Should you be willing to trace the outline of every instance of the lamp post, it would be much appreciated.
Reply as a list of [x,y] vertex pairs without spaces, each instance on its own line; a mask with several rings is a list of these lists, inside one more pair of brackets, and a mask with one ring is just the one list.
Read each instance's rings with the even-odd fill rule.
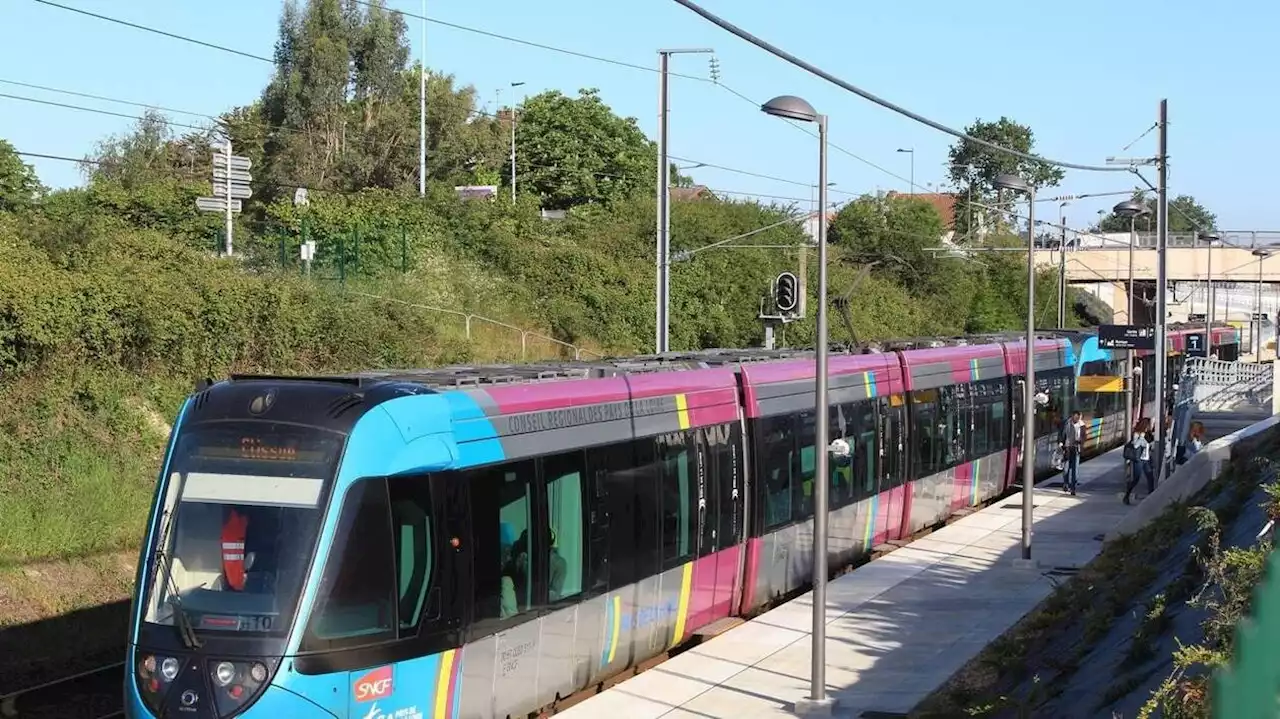
[[825,677],[825,622],[827,563],[827,511],[829,480],[829,413],[827,397],[828,372],[827,285],[827,116],[817,112],[810,103],[796,96],[784,95],[773,98],[761,106],[761,110],[771,116],[806,122],[816,122],[819,131],[818,214],[817,229],[818,263],[818,292],[816,318],[815,438],[816,454],[814,502],[812,657],[810,699],[796,702],[796,713],[803,715],[831,715],[836,704],[835,699],[826,696]]
[[1212,250],[1214,243],[1220,243],[1221,239],[1219,234],[1210,231],[1198,233],[1198,238],[1207,244],[1206,257],[1207,270],[1206,289],[1205,341],[1206,357],[1210,354],[1208,350],[1211,346],[1212,330],[1215,317],[1216,300],[1212,276]]
[[1260,363],[1262,360],[1261,354],[1262,346],[1262,261],[1271,254],[1269,251],[1260,248],[1253,250],[1251,254],[1258,258],[1258,280],[1255,293],[1256,299],[1256,312],[1253,323],[1256,327],[1256,337],[1254,353],[1256,362]]
[[1028,197],[1028,255],[1027,276],[1028,309],[1026,337],[1026,362],[1023,407],[1023,422],[1022,535],[1022,560],[1015,560],[1018,566],[1035,567],[1031,552],[1032,522],[1032,510],[1034,483],[1034,463],[1035,366],[1035,297],[1034,293],[1035,267],[1034,263],[1035,201],[1035,188],[1019,175],[1001,174],[994,179],[995,188],[1025,193]]
[[910,194],[914,196],[915,183],[914,182],[914,148],[900,148],[896,150],[899,153],[906,153],[910,155]]
[[[1130,200],[1116,204],[1113,208],[1113,214],[1120,217],[1128,217],[1130,225],[1128,263],[1127,306],[1127,324],[1134,325],[1134,310],[1136,306],[1134,295],[1134,269],[1133,265],[1136,236],[1136,217],[1150,212],[1144,204]],[[1133,415],[1133,392],[1134,362],[1135,358],[1133,350],[1127,350],[1126,356],[1125,397],[1124,419],[1126,432],[1132,432],[1134,424]]]
[[[516,202],[516,183],[517,179],[516,162],[516,108],[513,100],[513,105],[511,109],[511,135],[510,152],[511,174],[511,196],[513,204]],[[509,83],[512,89],[526,84],[523,81]]]

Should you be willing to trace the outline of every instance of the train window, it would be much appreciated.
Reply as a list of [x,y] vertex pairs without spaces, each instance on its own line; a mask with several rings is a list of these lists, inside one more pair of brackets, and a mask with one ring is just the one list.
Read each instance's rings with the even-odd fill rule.
[[533,527],[533,508],[532,491],[535,469],[533,461],[524,461],[473,470],[464,474],[464,480],[470,488],[472,518],[473,572],[475,591],[475,620],[503,620],[529,610],[533,604],[533,584],[530,580],[530,533]]
[[876,467],[879,457],[878,414],[875,400],[865,400],[850,405],[849,409],[852,420],[852,426],[850,443],[852,451],[851,463],[853,484],[852,499],[856,501],[874,496],[877,492],[877,472]]
[[661,475],[663,568],[668,569],[692,558],[695,539],[694,534],[694,478],[693,457],[688,446],[689,435],[684,432],[658,437],[654,447],[659,454]]
[[757,469],[756,475],[760,480],[764,501],[764,528],[768,530],[787,524],[792,520],[793,491],[792,487],[793,429],[791,416],[778,416],[758,420],[758,433],[759,439]]
[[718,547],[723,548],[736,544],[743,538],[743,523],[742,510],[744,505],[742,493],[744,467],[741,460],[742,436],[740,424],[735,423],[716,427],[715,435],[720,440],[712,446],[712,453],[715,457],[715,486],[719,499],[719,530],[717,539]]
[[800,520],[812,517],[814,513],[813,502],[813,489],[816,472],[816,453],[815,449],[816,437],[815,415],[811,410],[798,415],[795,435],[798,446],[797,460],[798,466],[793,467],[793,472],[798,469],[798,474],[792,474],[795,479],[792,484],[793,494],[793,520]]
[[829,414],[829,437],[832,441],[843,438],[850,446],[851,456],[846,458],[832,456],[829,461],[830,478],[829,507],[838,508],[846,505],[851,501],[854,493],[854,482],[853,475],[857,449],[856,424],[852,416],[853,412],[851,404],[831,406]]
[[991,453],[991,435],[989,421],[989,410],[991,399],[991,393],[989,387],[990,382],[979,382],[972,385],[973,393],[972,398],[971,441],[972,457],[977,458],[984,457]]
[[1000,386],[988,409],[989,431],[992,435],[992,442],[990,446],[992,452],[1009,449],[1011,441],[1007,405],[1006,387]]
[[929,476],[943,469],[941,461],[942,451],[946,439],[943,433],[945,429],[938,411],[938,392],[934,390],[918,390],[910,392],[912,423],[917,435],[914,439],[914,470],[911,477],[918,479]]
[[320,585],[318,607],[310,620],[306,646],[307,650],[332,649],[371,644],[393,638],[397,603],[393,599],[396,583],[386,481],[380,479],[365,479],[354,484],[347,493],[332,546],[335,550],[328,560]]
[[549,547],[547,547],[548,599],[553,603],[581,594],[583,587],[584,554],[583,491],[583,457],[580,451],[542,459],[543,473],[546,485],[549,532]]
[[422,615],[428,591],[434,582],[436,547],[431,511],[430,483],[426,477],[395,477],[388,480],[396,565],[400,629],[411,629],[416,627]]

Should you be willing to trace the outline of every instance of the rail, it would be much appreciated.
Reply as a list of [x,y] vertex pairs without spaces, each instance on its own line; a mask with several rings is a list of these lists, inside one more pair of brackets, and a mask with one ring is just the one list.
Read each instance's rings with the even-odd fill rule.
[[[1274,248],[1280,244],[1280,230],[1225,230],[1218,232],[1221,242],[1215,246],[1241,249]],[[1102,233],[1081,231],[1073,235],[1069,241],[1068,252],[1127,249],[1129,244],[1129,232]],[[1199,237],[1197,233],[1171,233],[1167,237],[1167,246],[1171,248],[1206,248],[1210,245]],[[1135,234],[1135,248],[1142,250],[1155,249],[1157,242],[1157,233],[1141,231]],[[1058,239],[1044,241],[1037,239],[1037,250],[1057,249]]]
[[521,328],[511,324],[477,314],[391,298],[351,290],[351,294],[363,297],[437,312],[463,318],[464,322],[465,335],[468,340],[472,340],[472,322],[478,321],[510,330],[519,334],[521,339],[521,360],[527,359],[527,346],[529,338],[540,339],[573,350],[575,360],[583,359],[584,355],[590,355],[601,358],[600,354],[567,342],[556,339],[534,331]]

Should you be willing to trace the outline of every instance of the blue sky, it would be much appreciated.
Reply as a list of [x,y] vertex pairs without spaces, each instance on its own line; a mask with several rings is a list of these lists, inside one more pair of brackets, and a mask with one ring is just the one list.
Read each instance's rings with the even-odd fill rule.
[[[1170,193],[1193,195],[1216,213],[1225,229],[1280,229],[1280,204],[1266,200],[1280,152],[1273,129],[1277,112],[1274,75],[1280,61],[1274,34],[1280,7],[1258,0],[1214,4],[1177,0],[1148,3],[1084,0],[1067,3],[990,2],[981,4],[918,0],[874,3],[846,0],[702,0],[703,7],[874,93],[953,127],[1005,115],[1034,128],[1037,151],[1051,158],[1098,165],[1109,155],[1140,156],[1155,154],[1154,131],[1127,151],[1122,148],[1154,124],[1159,98],[1170,99]],[[950,137],[885,110],[730,36],[670,0],[557,0],[553,2],[429,0],[427,14],[433,18],[655,68],[658,47],[714,47],[724,85],[757,101],[782,93],[802,95],[831,118],[831,142],[902,177],[893,177],[833,148],[829,177],[846,193],[907,188],[911,157],[895,150],[914,147],[916,185],[942,182]],[[264,63],[97,20],[27,0],[0,2],[0,78],[213,114],[256,98],[272,69]],[[797,185],[703,167],[692,172],[697,180],[716,189],[794,197],[808,204],[816,171],[816,140],[713,84],[675,78],[671,86],[671,153],[680,157],[793,180]],[[651,136],[656,126],[657,74],[553,53],[433,24],[427,28],[426,63],[476,87],[491,105],[495,90],[523,80],[525,90],[597,88],[618,113],[635,117]],[[273,46],[281,3],[274,0],[58,0],[64,4],[267,56]],[[0,137],[29,152],[82,157],[105,135],[126,130],[131,121],[0,98]],[[1056,194],[1116,191],[1134,186],[1127,174],[1070,172]],[[0,84],[0,92],[135,114],[142,110]],[[74,164],[35,159],[42,180],[57,188],[81,182]],[[1078,201],[1065,208],[1070,225],[1082,228],[1119,197]],[[706,56],[675,56],[672,71],[707,76]],[[419,13],[421,0],[388,0],[391,7]],[[410,18],[410,39],[418,56],[421,23]]]

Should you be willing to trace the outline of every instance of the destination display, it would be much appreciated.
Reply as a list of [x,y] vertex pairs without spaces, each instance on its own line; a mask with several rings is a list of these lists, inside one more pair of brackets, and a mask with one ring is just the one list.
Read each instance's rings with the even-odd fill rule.
[[292,428],[286,428],[280,432],[264,432],[258,427],[228,427],[206,429],[190,436],[187,452],[190,458],[205,460],[236,460],[271,463],[327,464],[333,460],[340,445],[338,438],[322,432],[304,433]]
[[1098,347],[1107,349],[1153,350],[1155,346],[1155,329],[1151,326],[1127,325],[1105,325],[1099,325],[1098,336]]

